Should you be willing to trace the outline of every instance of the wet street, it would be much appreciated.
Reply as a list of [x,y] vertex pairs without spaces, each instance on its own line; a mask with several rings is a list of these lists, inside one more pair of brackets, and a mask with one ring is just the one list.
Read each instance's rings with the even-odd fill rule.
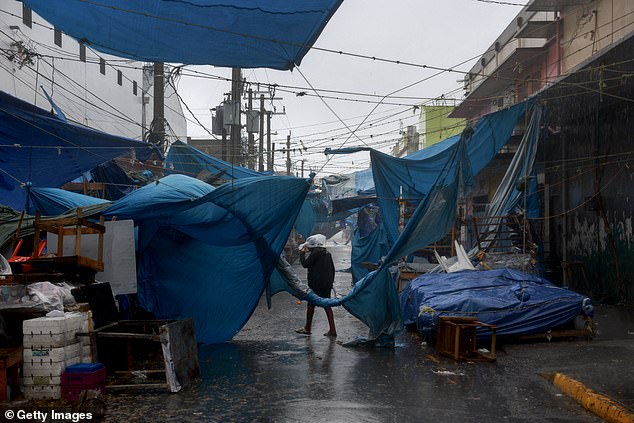
[[[325,313],[320,309],[316,309],[312,336],[304,336],[293,332],[304,324],[306,306],[284,292],[273,297],[273,307],[269,311],[263,299],[247,324],[231,343],[201,346],[199,352],[202,377],[197,385],[177,394],[154,392],[107,395],[107,422],[466,422],[596,422],[603,421],[562,394],[540,375],[549,372],[563,372],[629,407],[634,408],[634,366],[630,363],[634,352],[634,326],[630,326],[632,313],[618,309],[602,309],[596,314],[600,335],[593,341],[582,340],[501,345],[496,363],[459,363],[437,355],[431,346],[423,344],[415,332],[407,332],[400,336],[395,349],[346,348],[340,344],[367,333],[365,326],[342,308],[334,309],[339,336],[336,340],[321,335],[328,329]],[[349,246],[328,244],[339,270],[349,267]],[[341,294],[350,288],[350,273],[337,272],[335,290]],[[297,273],[305,276],[303,269],[295,262]]]

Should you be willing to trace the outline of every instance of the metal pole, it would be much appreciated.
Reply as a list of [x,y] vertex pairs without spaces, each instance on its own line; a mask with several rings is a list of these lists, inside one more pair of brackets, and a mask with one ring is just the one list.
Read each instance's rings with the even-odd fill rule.
[[259,127],[259,138],[258,159],[259,157],[258,166],[258,171],[263,173],[264,169],[264,158],[263,154],[264,146],[264,96],[262,93],[260,96],[260,104]]
[[153,64],[154,82],[154,108],[153,106],[154,141],[164,153],[165,151],[165,137],[164,114],[164,63],[157,62]]
[[270,153],[270,170],[272,170],[273,172],[274,166],[275,148],[275,143],[272,143],[272,149]]
[[[248,156],[247,161],[249,169],[255,169],[255,158],[254,153],[255,149],[254,140],[254,136],[251,130],[253,128],[247,128],[248,132]],[[249,89],[248,94],[248,108],[249,118],[253,118],[251,114],[253,106],[252,101],[253,93],[252,89]]]
[[273,171],[274,161],[273,153],[275,149],[274,144],[271,150],[272,143],[271,145],[271,114],[270,110],[267,114],[267,171]]
[[223,126],[222,131],[222,136],[221,153],[221,157],[223,161],[227,161],[227,132],[225,128]]
[[232,108],[231,113],[235,116],[231,128],[231,137],[230,160],[232,164],[240,162],[239,148],[241,141],[240,97],[241,73],[241,68],[232,68],[232,83],[231,100]]
[[286,162],[287,172],[287,176],[290,176],[291,174],[291,168],[290,149],[290,137],[291,139],[290,133],[287,137],[286,152],[287,157]]
[[302,159],[301,164],[301,177],[303,180],[304,176],[304,165],[305,161],[306,160]]

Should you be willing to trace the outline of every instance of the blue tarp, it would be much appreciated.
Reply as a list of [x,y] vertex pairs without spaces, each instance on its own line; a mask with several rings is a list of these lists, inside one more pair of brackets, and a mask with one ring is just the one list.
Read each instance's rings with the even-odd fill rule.
[[[390,242],[395,242],[399,233],[399,212],[398,199],[402,188],[404,201],[410,201],[414,207],[427,196],[448,162],[460,140],[460,134],[403,158],[396,158],[374,150],[371,151],[372,172],[374,179],[378,202],[381,209],[385,226]],[[465,149],[474,176],[479,173],[508,141],[519,117],[525,112],[526,102],[508,108],[482,117],[473,128],[473,133]]]
[[263,173],[223,161],[207,154],[180,141],[176,141],[171,146],[166,159],[166,173],[182,173],[190,176],[195,177],[203,171],[209,172],[209,178],[217,178],[223,180],[237,179],[251,177],[262,176]]
[[[282,251],[309,187],[309,180],[288,177],[268,176],[241,179],[216,188],[193,178],[182,175],[170,175],[135,191],[110,205],[102,214],[120,219],[133,219],[138,230],[137,253],[139,302],[146,310],[154,312],[158,319],[176,319],[190,317],[194,319],[197,339],[205,343],[223,342],[232,338],[246,322],[255,308]],[[48,195],[52,211],[61,204],[85,205],[88,200],[85,196],[57,190],[39,190],[40,195]]]
[[[468,128],[456,139],[446,140],[445,144],[431,148],[427,153],[419,153],[420,160],[393,158],[372,150],[372,168],[379,200],[388,196],[394,200],[394,205],[388,203],[387,207],[396,206],[400,185],[407,191],[418,190],[420,196],[415,203],[413,213],[399,236],[398,229],[398,215],[385,216],[381,205],[383,221],[394,218],[388,227],[396,227],[396,239],[377,270],[369,273],[355,284],[353,288],[345,297],[336,299],[322,299],[311,292],[299,297],[322,307],[342,305],[352,314],[368,325],[370,339],[397,335],[404,327],[394,277],[389,269],[391,265],[403,257],[443,237],[454,224],[458,197],[473,180],[474,171],[480,171],[508,140],[519,116],[524,112],[526,104],[522,103],[511,108],[485,116],[479,121],[474,129]],[[287,291],[296,295],[296,290],[289,284]],[[396,191],[393,196],[389,191],[395,187]]]
[[105,184],[105,198],[109,200],[116,200],[133,191],[139,185],[141,185],[138,180],[135,180],[129,177],[122,168],[117,165],[113,160],[98,166],[91,170],[92,180],[95,182],[100,182]]
[[363,265],[364,262],[376,264],[386,255],[389,250],[389,246],[385,232],[381,220],[380,211],[378,207],[374,205],[369,205],[359,210],[357,217],[356,227],[354,230],[352,240],[351,265],[352,278],[354,283],[360,280],[371,271]]
[[216,0],[101,0],[95,1],[73,0],[56,1],[44,0],[23,0],[25,4],[65,33],[103,52],[140,61],[214,65],[228,67],[290,69],[299,64],[343,0],[305,0],[301,1],[241,0],[222,1]]
[[591,312],[589,300],[580,294],[555,286],[547,280],[512,269],[500,269],[487,271],[466,271],[444,274],[431,274],[421,275],[402,291],[400,295],[401,308],[405,324],[416,324],[420,332],[428,338],[435,335],[439,315],[474,317],[484,323],[497,325],[497,335],[522,335],[536,333],[542,333],[572,321],[576,316]]
[[152,145],[107,134],[81,126],[62,121],[47,111],[31,105],[0,91],[0,203],[18,210],[26,209],[27,192],[31,185],[35,187],[58,187],[100,164],[122,155],[133,152],[139,160],[146,160],[155,149]]
[[33,187],[30,192],[31,203],[33,210],[38,211],[45,216],[57,216],[63,214],[69,210],[79,207],[83,207],[98,204],[105,204],[109,201],[101,199],[59,189],[55,188],[39,188]]

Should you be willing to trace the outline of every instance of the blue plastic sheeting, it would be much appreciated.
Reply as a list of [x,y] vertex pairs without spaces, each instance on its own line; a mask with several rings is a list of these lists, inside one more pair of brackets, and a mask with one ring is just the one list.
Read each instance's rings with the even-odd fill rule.
[[133,191],[139,183],[139,181],[134,180],[127,175],[113,160],[98,166],[91,170],[91,175],[94,182],[105,183],[105,198],[109,200],[116,200]]
[[99,0],[95,1],[75,0],[56,1],[44,0],[24,0],[25,4],[65,33],[103,52],[132,59],[153,62],[168,62],[249,68],[266,67],[283,70],[291,69],[298,64],[314,43],[343,0],[306,0],[302,1],[240,0],[225,1],[213,0]]
[[246,322],[256,306],[283,248],[306,195],[309,185],[307,180],[288,177],[272,177],[246,178],[214,188],[197,180],[181,175],[171,175],[136,191],[113,204],[104,214],[133,219],[138,227],[138,286],[141,305],[161,319],[192,317],[195,321],[197,340],[207,343],[223,342],[232,338]]
[[[255,308],[282,251],[309,187],[309,181],[290,177],[272,177],[246,178],[214,188],[205,183],[183,175],[170,175],[140,189],[113,203],[103,214],[121,219],[133,219],[138,229],[137,256],[139,301],[143,308],[154,313],[158,319],[194,318],[197,340],[206,343],[223,342],[232,338],[246,322]],[[76,194],[67,200],[80,205],[83,196]]]
[[295,228],[298,233],[302,235],[305,239],[312,234],[313,229],[316,223],[316,215],[314,209],[313,200],[307,198],[304,202],[301,208],[298,216],[295,222]]
[[202,171],[209,172],[211,178],[215,178],[225,180],[237,179],[251,177],[262,176],[263,174],[256,171],[226,162],[209,155],[199,150],[180,141],[176,141],[171,146],[166,159],[166,173],[182,173],[195,178]]
[[[378,202],[382,213],[389,241],[394,243],[398,236],[399,209],[398,200],[402,188],[404,200],[411,202],[414,206],[427,197],[458,145],[461,136],[455,136],[403,158],[395,158],[374,150],[371,151],[371,161]],[[466,147],[466,151],[473,174],[479,173],[508,141],[518,119],[525,112],[526,102],[508,108],[482,117],[473,128],[473,133]],[[453,167],[459,163],[454,162]]]
[[69,210],[79,207],[83,207],[98,204],[105,204],[109,201],[55,188],[37,188],[33,187],[30,192],[31,201],[33,210],[40,211],[41,215],[48,216],[57,216],[63,214]]
[[[399,186],[414,187],[424,190],[409,221],[390,249],[376,270],[369,273],[355,284],[353,288],[345,297],[336,299],[323,299],[310,292],[303,299],[322,307],[342,305],[352,314],[369,326],[369,339],[376,339],[382,336],[395,336],[404,328],[395,280],[389,269],[391,265],[401,258],[441,238],[445,235],[454,223],[458,196],[464,194],[466,187],[473,179],[474,169],[480,170],[507,141],[519,115],[525,110],[524,103],[504,111],[495,113],[496,119],[486,116],[479,121],[474,130],[470,128],[465,129],[451,148],[445,148],[446,154],[437,154],[421,162],[405,159],[395,159],[371,150],[373,171],[379,198],[383,196],[379,182],[387,189],[393,188],[389,183],[391,178],[395,178],[397,191],[393,198],[397,198]],[[433,173],[432,181],[424,172],[424,168]],[[375,166],[377,156],[383,161]],[[381,206],[383,222],[387,219]],[[481,150],[473,152],[475,144]],[[396,220],[390,223],[397,225],[397,217],[391,217]],[[419,178],[426,182],[421,186]],[[442,146],[434,149],[437,153]]]
[[386,255],[389,250],[389,244],[383,227],[379,208],[374,205],[369,205],[359,210],[357,216],[357,220],[352,239],[351,266],[352,277],[354,283],[360,280],[368,274],[369,270],[361,264],[365,263],[378,263]]
[[31,105],[0,91],[0,203],[18,210],[25,209],[29,185],[36,187],[58,187],[100,164],[117,157],[134,151],[138,160],[146,160],[155,149],[149,144],[107,134],[81,126],[62,121],[44,110]]
[[547,280],[512,269],[500,269],[487,271],[466,271],[444,274],[428,274],[420,276],[401,292],[400,297],[402,315],[406,324],[416,324],[420,332],[425,336],[434,336],[439,316],[444,315],[474,317],[484,323],[497,325],[497,335],[523,335],[535,333],[542,333],[570,322],[577,316],[591,311],[589,300],[577,293],[556,286]]
[[378,226],[375,230],[365,236],[361,236],[361,232],[358,227],[354,232],[352,240],[351,265],[351,271],[354,284],[368,274],[371,271],[361,264],[365,262],[372,263],[377,263],[387,254],[389,247],[385,232],[382,226]]

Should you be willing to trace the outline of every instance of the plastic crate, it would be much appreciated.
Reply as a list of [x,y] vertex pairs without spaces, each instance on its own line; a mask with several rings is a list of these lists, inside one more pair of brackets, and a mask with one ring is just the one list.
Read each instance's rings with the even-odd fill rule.
[[80,397],[82,392],[91,390],[99,392],[104,395],[106,388],[105,381],[100,384],[96,386],[80,385],[66,385],[62,384],[61,389],[61,397],[65,400],[69,402],[73,402],[77,401]]
[[67,367],[65,373],[90,373],[98,371],[105,368],[102,363],[78,363]]
[[106,370],[103,364],[99,363],[79,363],[67,367],[65,372],[61,375],[61,395],[64,400],[72,402],[77,401],[83,391],[94,390],[103,393],[105,392],[105,388]]
[[[62,386],[67,386],[78,385],[91,387],[92,386],[96,386],[106,381],[106,368],[101,365],[101,368],[92,372],[69,372],[67,367],[62,377]],[[91,364],[89,363],[82,363],[85,364]]]

